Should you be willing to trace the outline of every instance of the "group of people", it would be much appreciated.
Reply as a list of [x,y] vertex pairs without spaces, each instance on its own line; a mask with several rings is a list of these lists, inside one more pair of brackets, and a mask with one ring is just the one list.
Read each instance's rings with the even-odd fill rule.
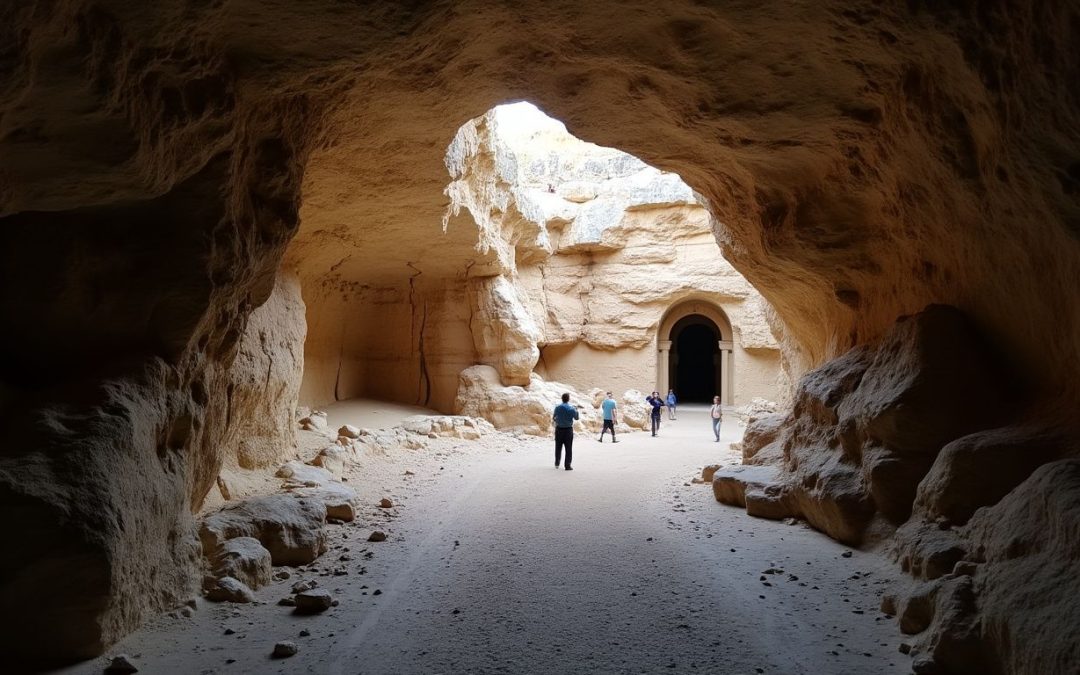
[[[555,407],[552,418],[555,425],[555,468],[562,466],[567,470],[572,470],[573,425],[580,417],[578,407],[570,404],[570,393],[563,393],[561,397],[562,402]],[[664,399],[654,390],[645,400],[650,407],[651,431],[654,438],[660,427],[663,407],[667,407],[669,420],[676,420],[677,398],[672,388]],[[601,403],[603,425],[598,442],[603,442],[605,434],[610,430],[612,443],[617,443],[615,428],[618,419],[617,404],[609,390]],[[720,430],[722,419],[722,405],[719,396],[715,396],[709,413],[716,442],[720,441]],[[565,449],[565,463],[562,462]]]

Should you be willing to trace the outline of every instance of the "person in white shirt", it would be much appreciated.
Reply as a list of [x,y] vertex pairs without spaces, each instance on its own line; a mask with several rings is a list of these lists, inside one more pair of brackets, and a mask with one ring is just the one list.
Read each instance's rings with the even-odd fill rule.
[[714,396],[713,400],[713,404],[710,410],[710,415],[716,442],[719,442],[720,438],[720,430],[722,418],[722,408],[719,396]]

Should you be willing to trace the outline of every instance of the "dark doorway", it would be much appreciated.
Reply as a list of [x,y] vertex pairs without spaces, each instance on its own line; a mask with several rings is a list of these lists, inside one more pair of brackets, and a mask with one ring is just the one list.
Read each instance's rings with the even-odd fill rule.
[[670,380],[680,401],[710,403],[713,397],[720,394],[720,382],[719,349],[720,331],[712,321],[701,315],[690,315],[679,320],[672,329],[672,376]]

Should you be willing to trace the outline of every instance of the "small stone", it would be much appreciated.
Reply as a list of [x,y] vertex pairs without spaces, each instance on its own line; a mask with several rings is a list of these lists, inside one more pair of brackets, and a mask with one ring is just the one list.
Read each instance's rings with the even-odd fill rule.
[[280,606],[291,606],[289,607],[295,606],[295,601],[293,597],[284,597],[279,600],[277,604]]
[[295,601],[296,613],[301,614],[315,614],[325,611],[330,608],[333,599],[329,591],[322,589],[313,589],[296,594]]
[[339,436],[343,436],[350,439],[358,439],[360,436],[360,429],[352,425],[346,424],[339,428],[338,432]]
[[307,580],[299,580],[292,585],[291,589],[294,594],[299,593],[313,589],[318,586],[317,580],[313,579]]
[[936,662],[931,657],[922,657],[915,660],[912,664],[912,672],[918,675],[935,675],[941,672]]
[[288,641],[283,641],[275,644],[272,654],[273,658],[287,658],[295,655],[299,650],[298,646],[294,642]]
[[299,637],[307,637],[311,635],[309,631],[305,629],[299,632]]
[[899,648],[900,653],[905,654],[910,654],[912,647],[909,643],[900,643]]
[[105,670],[105,674],[114,675],[132,673],[138,672],[138,668],[134,664],[129,656],[125,654],[120,654],[115,656]]
[[410,470],[406,470],[404,473],[404,475],[408,476],[412,476],[416,474],[414,472]]
[[379,507],[385,509],[391,508],[394,506],[393,501],[385,497],[380,500]]
[[286,580],[291,577],[291,573],[286,570],[282,569],[275,572],[274,575],[274,579],[279,580]]
[[851,558],[853,554],[851,551],[845,551],[840,555],[844,558]]
[[194,611],[190,607],[184,606],[179,611],[180,615],[185,618],[192,618],[194,615]]
[[236,633],[235,629],[230,628],[226,628],[224,631],[224,635],[232,635]]
[[373,591],[372,595],[381,595],[382,593],[383,592],[379,589],[377,589]]
[[382,542],[386,540],[387,536],[384,532],[376,530],[372,532],[368,538],[368,542]]

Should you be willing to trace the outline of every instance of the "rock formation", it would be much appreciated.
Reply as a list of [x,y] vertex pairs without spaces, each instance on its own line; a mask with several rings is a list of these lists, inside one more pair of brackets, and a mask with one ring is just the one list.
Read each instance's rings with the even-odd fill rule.
[[[794,377],[813,369],[825,381],[801,393],[801,409],[822,424],[784,454],[811,481],[792,498],[823,527],[854,538],[876,514],[889,523],[905,516],[912,498],[953,518],[975,509],[962,534],[987,561],[969,583],[959,579],[948,616],[959,616],[976,593],[982,655],[1000,670],[1062,671],[1075,661],[1075,644],[1048,639],[1046,628],[1076,623],[1067,588],[1044,592],[1058,564],[1076,560],[1073,466],[1068,458],[1036,468],[1014,488],[994,480],[987,498],[919,497],[920,475],[951,487],[964,482],[932,469],[939,458],[961,461],[970,450],[934,448],[988,428],[977,413],[945,424],[935,410],[957,405],[942,391],[911,383],[869,357],[898,319],[938,302],[959,308],[1022,378],[1039,427],[1073,440],[1080,393],[1080,309],[1074,286],[1080,275],[1080,179],[1074,3],[849,3],[552,2],[496,5],[477,0],[435,5],[307,3],[302,7],[207,3],[66,0],[52,4],[6,3],[0,9],[0,218],[8,245],[0,249],[0,501],[19,554],[0,561],[0,614],[19,617],[0,638],[7,657],[65,661],[97,654],[154,612],[179,604],[195,591],[200,557],[192,514],[240,442],[232,394],[249,376],[233,371],[253,315],[270,297],[287,247],[310,312],[302,396],[314,401],[357,395],[356,382],[379,382],[387,398],[452,405],[460,371],[476,363],[464,287],[445,284],[472,258],[478,270],[500,264],[497,250],[475,251],[476,230],[451,225],[436,248],[428,229],[447,209],[445,147],[459,126],[499,103],[528,97],[589,141],[620,148],[686,180],[707,206],[721,251],[769,302],[784,330],[783,357]],[[931,416],[930,434],[904,425],[905,391]],[[881,374],[866,390],[885,397],[868,401],[846,376],[859,371]],[[851,499],[843,519],[824,512],[830,494]],[[379,322],[355,320],[364,306],[388,309]],[[595,315],[587,332],[600,338],[612,316]],[[963,376],[986,382],[970,369],[999,366],[962,359]],[[998,405],[1000,389],[960,389]],[[395,288],[365,287],[365,278],[401,278]],[[268,446],[259,442],[242,451],[262,462]],[[390,330],[409,339],[385,345],[376,338]],[[401,343],[418,356],[404,363],[393,349]],[[970,645],[959,632],[937,645]],[[271,358],[271,380],[290,363]],[[833,429],[832,415],[855,426]]]

